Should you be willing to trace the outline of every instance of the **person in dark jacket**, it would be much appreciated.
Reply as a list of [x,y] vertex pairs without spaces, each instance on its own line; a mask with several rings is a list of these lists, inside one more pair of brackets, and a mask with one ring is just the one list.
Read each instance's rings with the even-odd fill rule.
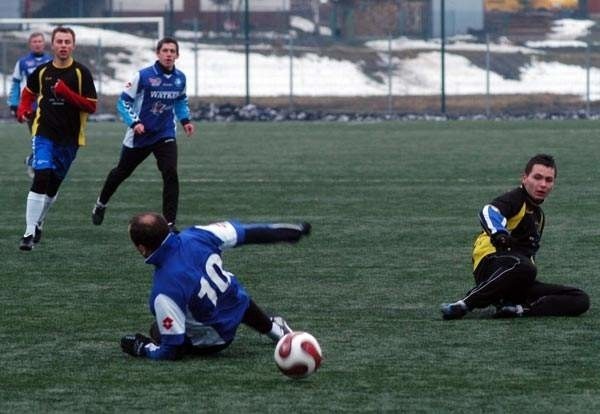
[[496,306],[497,310],[493,317],[545,316],[577,316],[589,310],[589,296],[582,290],[574,287],[545,283],[537,279],[537,269],[534,259],[538,249],[545,223],[545,217],[541,205],[551,192],[555,184],[557,169],[554,158],[546,154],[538,154],[529,160],[523,173],[520,186],[496,198],[479,212],[479,217],[483,230],[475,240],[472,256],[475,282],[476,284],[462,299],[455,302],[441,304],[442,319],[459,319],[475,308],[485,308],[491,305]]

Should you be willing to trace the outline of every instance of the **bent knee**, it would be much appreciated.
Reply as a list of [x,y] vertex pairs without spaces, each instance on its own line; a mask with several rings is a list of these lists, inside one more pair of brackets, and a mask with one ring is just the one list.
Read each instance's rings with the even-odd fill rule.
[[573,309],[572,316],[578,316],[586,312],[590,307],[590,300],[589,295],[585,292],[580,289],[575,297],[574,295],[573,305]]

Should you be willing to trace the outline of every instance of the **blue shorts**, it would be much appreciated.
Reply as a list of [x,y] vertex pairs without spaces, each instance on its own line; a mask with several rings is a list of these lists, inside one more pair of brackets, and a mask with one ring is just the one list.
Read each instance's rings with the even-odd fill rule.
[[78,147],[73,145],[63,145],[57,144],[50,139],[39,135],[35,135],[32,140],[32,147],[33,157],[32,166],[35,170],[52,169],[59,178],[64,179],[69,169],[77,154]]

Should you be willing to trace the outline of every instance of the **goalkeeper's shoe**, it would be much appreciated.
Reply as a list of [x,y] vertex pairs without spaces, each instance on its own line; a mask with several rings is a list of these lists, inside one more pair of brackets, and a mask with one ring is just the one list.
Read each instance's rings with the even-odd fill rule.
[[306,222],[301,222],[303,223],[300,223],[301,230],[301,234],[307,236],[311,233],[311,231],[312,227],[310,223]]
[[293,332],[287,322],[283,317],[279,316],[273,316],[269,318],[274,326],[278,327],[280,332],[273,332],[277,329],[272,329],[267,335],[276,343],[285,335],[289,333]]
[[528,309],[519,304],[515,305],[510,304],[506,304],[506,305],[499,307],[496,312],[492,316],[492,318],[512,318],[524,316]]
[[33,238],[34,240],[34,235],[27,235],[22,238],[19,247],[20,250],[27,251],[31,251],[33,248],[34,243]]
[[103,221],[106,208],[106,206],[103,206],[98,203],[96,203],[92,211],[92,221],[94,225],[101,225]]
[[467,306],[461,301],[451,303],[443,303],[440,308],[442,315],[443,319],[446,320],[459,319],[463,317],[467,314],[468,310]]

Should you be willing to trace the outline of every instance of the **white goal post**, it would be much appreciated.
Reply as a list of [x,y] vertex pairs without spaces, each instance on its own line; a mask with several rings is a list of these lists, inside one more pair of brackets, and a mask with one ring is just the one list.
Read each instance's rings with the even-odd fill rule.
[[[164,37],[165,26],[164,17],[160,16],[153,16],[151,17],[101,17],[79,18],[0,18],[0,28],[9,25],[59,25],[74,25],[119,24],[152,24],[156,25],[157,35],[157,40]],[[2,78],[2,91],[1,95],[4,97],[8,95],[8,87],[9,77],[12,72],[11,68],[6,61],[6,47],[2,45],[2,53],[0,66],[5,75]],[[100,79],[99,94],[101,91],[101,77]]]
[[157,25],[158,40],[164,37],[164,17],[92,17],[90,18],[0,18],[0,25],[17,24],[45,24],[86,24],[137,23],[156,23]]

